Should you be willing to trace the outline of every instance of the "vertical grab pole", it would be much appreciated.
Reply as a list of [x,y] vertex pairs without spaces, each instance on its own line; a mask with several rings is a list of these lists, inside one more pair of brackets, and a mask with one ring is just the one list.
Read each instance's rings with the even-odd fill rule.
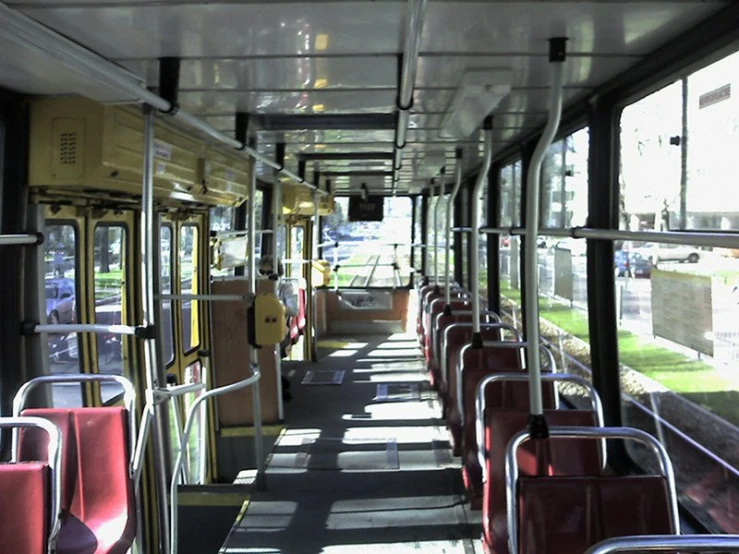
[[566,56],[566,38],[551,38],[550,43],[549,59],[551,66],[551,84],[549,100],[549,114],[548,121],[531,159],[527,177],[526,234],[525,249],[524,253],[526,296],[527,301],[526,306],[527,365],[530,381],[530,406],[531,412],[529,424],[532,437],[548,437],[548,429],[543,416],[543,406],[541,384],[539,314],[538,297],[538,257],[537,240],[539,221],[539,211],[540,175],[543,158],[553,139],[559,126],[562,108],[563,63]]
[[[155,269],[155,219],[153,197],[153,171],[155,144],[154,133],[156,113],[150,106],[144,106],[144,154],[142,194],[141,245],[142,267],[142,311],[144,327],[154,326],[156,318],[155,309],[154,273]],[[153,444],[155,459],[156,486],[159,506],[158,517],[160,528],[159,536],[161,552],[169,552],[169,520],[167,516],[168,494],[167,485],[169,469],[165,446],[165,431],[163,423],[167,408],[164,404],[156,405],[153,400],[154,391],[159,389],[158,359],[155,338],[146,338],[144,345],[144,351],[146,374],[147,402],[152,406],[153,414],[144,413],[142,417],[152,417],[153,437]]]
[[[260,385],[261,372],[258,363],[258,350],[251,345],[250,350],[250,362],[252,375],[258,378],[252,387],[253,416],[255,433],[254,438],[255,465],[257,472],[255,487],[259,490],[265,489],[263,462],[264,464],[263,446],[262,417]],[[250,292],[256,293],[256,274],[257,270],[256,257],[256,205],[255,201],[256,193],[256,162],[252,160],[247,202],[248,224],[247,234],[248,246],[248,280]],[[256,149],[256,142],[252,138],[251,146]]]
[[439,217],[442,198],[443,198],[445,182],[444,175],[445,177],[445,167],[442,167],[440,171],[440,176],[438,182],[438,187],[437,198],[435,207],[434,222],[434,271],[436,287],[439,287],[438,255],[439,245],[438,241],[439,231]]
[[[282,255],[279,246],[279,237],[281,233],[283,220],[282,207],[282,184],[280,180],[280,170],[273,170],[274,177],[273,194],[273,255],[274,265],[273,270],[277,273],[281,263]],[[275,347],[276,384],[277,398],[277,408],[279,421],[284,421],[284,407],[282,391],[281,364],[281,357],[280,346],[278,343]],[[276,146],[276,161],[280,168],[284,167],[285,143],[278,143]],[[279,294],[279,279],[275,283],[275,294]],[[283,278],[280,275],[278,279]]]
[[445,276],[446,280],[445,287],[445,313],[450,316],[451,310],[450,304],[451,300],[450,252],[452,211],[456,197],[461,186],[462,172],[462,162],[463,152],[461,148],[457,148],[455,152],[456,163],[455,168],[455,177],[454,186],[446,207],[446,224],[445,233],[446,241],[445,264]]
[[481,212],[480,207],[480,197],[483,186],[486,182],[492,160],[492,152],[493,120],[492,116],[487,116],[483,122],[484,138],[484,154],[482,166],[476,180],[472,193],[472,209],[470,258],[471,262],[473,329],[472,344],[474,348],[482,348],[482,341],[480,330],[480,315],[479,250],[479,234]]

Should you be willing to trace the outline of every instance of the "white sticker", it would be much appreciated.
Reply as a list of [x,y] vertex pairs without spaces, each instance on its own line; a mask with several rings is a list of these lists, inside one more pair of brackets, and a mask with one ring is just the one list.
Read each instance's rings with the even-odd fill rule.
[[161,175],[166,173],[167,165],[163,163],[157,163],[156,166],[156,173],[157,175]]
[[155,143],[155,157],[166,160],[171,160],[172,156],[172,146],[166,143],[157,140]]
[[225,177],[227,181],[231,181],[235,180],[236,175],[234,171],[230,168],[226,168],[225,171]]

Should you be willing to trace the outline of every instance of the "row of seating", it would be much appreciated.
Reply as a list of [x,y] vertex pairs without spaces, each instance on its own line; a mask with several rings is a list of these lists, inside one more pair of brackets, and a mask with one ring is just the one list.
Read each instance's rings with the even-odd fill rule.
[[[136,507],[133,474],[133,456],[135,439],[134,398],[132,383],[123,377],[106,375],[60,375],[34,379],[21,387],[14,401],[14,418],[0,418],[0,427],[14,427],[12,459],[9,463],[0,464],[0,492],[4,501],[0,504],[0,552],[22,554],[127,554],[136,536]],[[124,387],[124,405],[98,408],[25,408],[29,392],[38,385],[62,382],[80,384],[91,381],[115,381]]]
[[[542,348],[544,414],[551,431],[548,439],[530,438],[527,428],[530,415],[528,380],[524,354],[527,345],[513,328],[500,322],[498,315],[481,311],[480,336],[473,343],[472,302],[470,295],[454,285],[448,305],[444,299],[444,286],[418,284],[417,291],[419,302],[417,333],[424,352],[430,380],[440,395],[455,455],[462,456],[462,476],[472,508],[482,509],[484,551],[489,554],[569,554],[582,552],[602,540],[623,535],[668,534],[680,533],[671,463],[658,440],[637,429],[605,429],[598,394],[588,382],[574,375],[555,373],[555,360],[548,349]],[[605,447],[605,436],[627,440],[636,440],[655,450],[664,470],[659,475],[619,476],[609,474]],[[560,380],[584,387],[591,400],[590,409],[560,409],[556,384]]]

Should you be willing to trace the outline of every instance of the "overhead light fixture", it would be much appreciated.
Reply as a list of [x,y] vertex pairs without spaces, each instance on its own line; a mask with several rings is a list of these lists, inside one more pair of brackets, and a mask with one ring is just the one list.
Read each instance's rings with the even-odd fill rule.
[[460,84],[454,94],[443,119],[439,136],[443,138],[464,138],[471,134],[481,125],[483,121],[510,92],[512,87],[513,75],[512,71],[507,69],[475,69],[466,71]]

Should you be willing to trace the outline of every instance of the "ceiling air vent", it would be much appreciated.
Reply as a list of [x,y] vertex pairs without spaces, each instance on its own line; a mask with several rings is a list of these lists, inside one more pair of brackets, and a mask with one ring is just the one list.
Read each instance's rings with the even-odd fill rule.
[[55,179],[65,180],[82,178],[83,174],[84,144],[84,120],[80,118],[58,118],[53,121],[52,134],[52,173]]

